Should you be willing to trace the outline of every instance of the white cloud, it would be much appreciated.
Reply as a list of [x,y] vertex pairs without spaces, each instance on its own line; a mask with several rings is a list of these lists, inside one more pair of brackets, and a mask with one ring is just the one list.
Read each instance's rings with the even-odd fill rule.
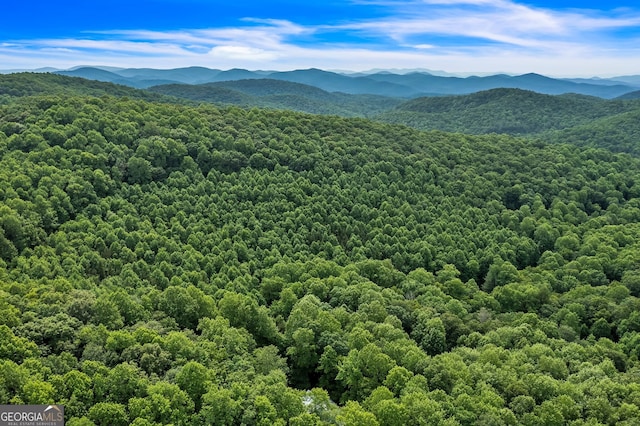
[[169,43],[156,43],[140,41],[104,40],[78,39],[45,39],[30,42],[39,49],[62,49],[60,48],[73,49],[76,51],[95,50],[105,52],[150,55],[183,54],[187,52],[180,45]]
[[416,49],[431,49],[435,47],[434,45],[428,44],[417,44],[412,46],[410,46]]
[[272,61],[278,58],[278,54],[276,52],[245,46],[223,45],[212,48],[208,54],[215,58],[248,61]]
[[[498,42],[525,47],[537,47],[548,46],[550,42],[586,41],[593,42],[593,37],[589,37],[599,30],[632,27],[640,25],[640,16],[602,17],[574,11],[560,12],[526,6],[509,1],[495,0],[425,0],[421,1],[391,2],[397,13],[388,18],[372,21],[355,22],[342,25],[341,29],[367,32],[370,35],[386,36],[398,42],[417,36],[435,36],[466,37],[478,39],[478,44],[483,40],[490,42]],[[470,5],[483,7],[468,7]]]

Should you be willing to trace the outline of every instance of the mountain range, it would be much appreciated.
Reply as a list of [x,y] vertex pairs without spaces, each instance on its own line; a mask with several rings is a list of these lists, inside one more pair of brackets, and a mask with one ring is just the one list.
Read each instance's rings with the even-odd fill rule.
[[349,94],[364,94],[408,98],[472,93],[497,88],[517,88],[545,94],[555,94],[574,93],[612,99],[640,89],[640,76],[626,76],[607,79],[557,79],[533,73],[513,76],[504,74],[462,77],[436,75],[423,71],[419,71],[401,74],[387,71],[379,71],[368,74],[363,73],[351,74],[312,69],[285,71],[251,71],[242,69],[219,70],[200,67],[193,67],[163,70],[153,69],[128,69],[89,67],[81,67],[76,69],[54,72],[59,74],[115,83],[137,88],[145,88],[165,84],[200,84],[248,79],[269,79],[286,81],[310,85],[329,92],[341,92]]

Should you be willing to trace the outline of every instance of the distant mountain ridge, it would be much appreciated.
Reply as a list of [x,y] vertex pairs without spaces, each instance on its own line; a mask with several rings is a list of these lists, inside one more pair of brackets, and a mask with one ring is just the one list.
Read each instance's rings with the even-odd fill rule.
[[461,94],[466,94],[498,88],[514,88],[533,91],[544,94],[555,94],[574,93],[610,99],[638,90],[640,86],[640,76],[619,77],[611,79],[558,79],[532,73],[514,76],[503,74],[463,77],[436,75],[420,71],[401,74],[385,71],[370,74],[362,73],[347,74],[316,69],[310,69],[287,71],[251,71],[243,69],[219,70],[200,67],[192,67],[162,70],[154,69],[106,69],[98,67],[81,67],[76,69],[54,72],[60,74],[116,83],[138,88],[146,88],[162,84],[202,84],[216,82],[267,78],[311,85],[329,92],[341,92],[351,94],[367,94],[407,98]]
[[528,90],[543,94],[555,95],[567,93],[574,93],[607,98],[616,97],[629,92],[631,86],[618,83],[607,85],[556,79],[532,73],[515,76],[501,74],[484,77],[473,76],[464,78],[435,76],[422,73],[417,73],[402,75],[382,73],[368,76],[372,79],[399,84],[400,82],[426,93],[449,94],[468,94],[480,91],[501,88],[510,88]]

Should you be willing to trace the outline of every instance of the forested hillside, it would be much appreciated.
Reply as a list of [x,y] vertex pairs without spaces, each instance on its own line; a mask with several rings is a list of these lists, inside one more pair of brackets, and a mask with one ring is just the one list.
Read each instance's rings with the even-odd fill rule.
[[114,96],[124,96],[136,99],[142,99],[150,101],[164,101],[179,102],[178,98],[172,99],[162,95],[146,91],[133,89],[128,87],[116,84],[75,77],[69,77],[55,74],[37,73],[16,73],[0,75],[0,104],[9,102],[12,97],[20,97],[36,95],[64,95],[97,96],[109,95]]
[[635,91],[628,93],[621,96],[616,99],[636,99],[640,98],[640,91]]
[[589,147],[598,147],[605,148],[613,152],[624,152],[631,153],[637,156],[640,155],[640,107],[636,110],[607,117],[596,120],[588,124],[577,126],[559,131],[546,133],[541,136],[544,140],[562,143],[570,143],[578,146]]
[[438,130],[471,134],[483,134],[498,133],[523,136],[540,136],[542,140],[605,148],[618,152],[638,153],[637,122],[634,118],[640,111],[640,101],[633,98],[610,100],[576,94],[558,95],[547,95],[519,89],[494,89],[466,95],[416,98],[408,101],[402,99],[372,95],[352,95],[338,92],[330,93],[312,86],[270,79],[253,79],[211,83],[199,85],[175,84],[150,87],[150,91],[189,101],[212,103],[219,106],[236,105],[244,108],[261,107],[347,117],[366,117],[388,123],[401,124],[424,130]]
[[555,96],[517,89],[494,89],[461,96],[431,97],[422,97],[406,102],[387,112],[381,114],[378,118],[387,122],[409,125],[416,128],[426,130],[440,130],[475,134],[500,133],[519,135],[529,135],[552,130],[567,129],[575,126],[589,124],[595,119],[612,116],[630,111],[640,111],[640,102],[636,100],[606,100],[594,97],[572,94]]
[[474,136],[421,130],[369,121],[253,108],[178,105],[117,97],[49,95],[7,99],[0,109],[0,404],[64,404],[68,425],[426,425],[635,425],[640,419],[640,160],[627,154],[501,135]]
[[243,80],[227,81],[197,85],[178,84],[162,85],[155,86],[148,89],[153,92],[185,99],[213,103],[219,105],[236,105],[244,107],[262,107],[288,110],[318,114],[338,115],[348,117],[373,117],[392,108],[406,100],[399,98],[362,94],[358,95],[336,92],[330,93],[313,86],[285,81],[270,79],[245,79]]

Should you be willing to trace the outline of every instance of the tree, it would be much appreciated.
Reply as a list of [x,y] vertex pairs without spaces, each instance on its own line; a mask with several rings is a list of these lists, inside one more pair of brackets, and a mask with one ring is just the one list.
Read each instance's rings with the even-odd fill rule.
[[315,341],[315,336],[313,331],[307,328],[299,328],[292,334],[292,345],[288,347],[287,354],[292,360],[297,367],[303,370],[310,370],[317,365],[318,360],[317,349]]
[[227,389],[213,388],[203,396],[203,404],[198,417],[206,424],[212,424],[224,426],[230,426],[236,423],[236,420],[241,413],[241,407],[239,402],[233,399],[231,391]]
[[28,339],[15,336],[11,329],[5,325],[0,325],[0,342],[2,343],[0,346],[0,359],[6,360],[7,359],[17,362],[21,362],[26,358],[35,357],[38,353],[38,349],[37,345]]
[[86,374],[77,370],[73,370],[66,373],[62,378],[61,382],[56,385],[56,391],[58,396],[62,398],[58,400],[65,405],[65,415],[71,417],[83,417],[88,413],[88,409],[94,404],[93,380]]
[[164,290],[161,295],[158,302],[158,307],[170,317],[175,319],[179,326],[184,328],[195,329],[200,319],[204,317],[211,317],[215,312],[215,306],[211,297],[206,295],[199,289],[191,285],[186,288],[175,286],[171,286]]
[[128,363],[123,363],[117,365],[109,371],[108,376],[104,378],[104,389],[96,389],[96,396],[116,403],[125,404],[133,397],[142,396],[146,390],[146,382],[142,377],[140,372],[136,366]]
[[429,355],[436,355],[445,351],[446,349],[446,333],[444,325],[440,318],[431,318],[428,312],[423,312],[418,315],[418,319],[413,331],[412,336]]
[[342,396],[351,399],[361,399],[367,396],[377,387],[382,384],[389,372],[394,366],[393,360],[387,355],[383,353],[379,347],[373,344],[368,344],[360,350],[351,350],[347,356],[343,359],[339,367],[339,371],[336,378],[343,383],[349,390]]
[[175,380],[179,387],[187,393],[195,404],[196,411],[199,411],[201,405],[202,397],[207,391],[209,384],[209,372],[206,367],[199,363],[194,361],[191,361],[186,364],[176,373]]
[[151,163],[147,160],[143,158],[137,157],[131,157],[128,161],[126,166],[127,170],[127,175],[129,182],[134,183],[142,184],[149,183],[152,177],[152,167]]
[[510,262],[504,261],[498,261],[491,265],[488,272],[483,285],[483,291],[489,292],[498,286],[502,286],[514,282],[518,280],[518,270]]
[[94,405],[89,411],[88,418],[96,424],[96,426],[125,426],[129,425],[129,418],[123,405],[115,403],[103,402]]
[[335,418],[339,423],[348,426],[378,426],[379,424],[374,414],[366,411],[362,408],[358,402],[354,401],[348,401],[345,405],[340,414]]
[[148,386],[148,396],[141,398],[133,398],[129,400],[129,411],[132,418],[146,418],[147,420],[161,424],[185,425],[189,424],[194,408],[193,402],[186,393],[176,385],[163,382]]
[[289,420],[289,426],[320,426],[324,424],[320,418],[316,414],[304,413],[300,415],[295,417],[294,417]]
[[287,373],[289,369],[287,364],[287,360],[279,355],[278,348],[272,345],[271,345],[260,348],[256,348],[253,353],[254,359],[254,367],[257,374],[267,375],[274,370],[279,370],[285,373]]
[[254,337],[258,343],[272,343],[276,341],[277,335],[277,330],[273,321],[268,315],[268,310],[262,306],[258,306],[257,302],[246,296],[231,292],[227,292],[218,304],[218,308],[223,316],[229,320],[232,326],[246,328]]
[[23,385],[21,393],[22,399],[26,404],[51,404],[55,402],[55,396],[54,398],[55,391],[54,387],[49,383],[35,378],[30,379]]
[[409,413],[404,405],[393,400],[384,400],[371,409],[372,410],[380,424],[392,426],[402,426],[407,424],[409,417]]

